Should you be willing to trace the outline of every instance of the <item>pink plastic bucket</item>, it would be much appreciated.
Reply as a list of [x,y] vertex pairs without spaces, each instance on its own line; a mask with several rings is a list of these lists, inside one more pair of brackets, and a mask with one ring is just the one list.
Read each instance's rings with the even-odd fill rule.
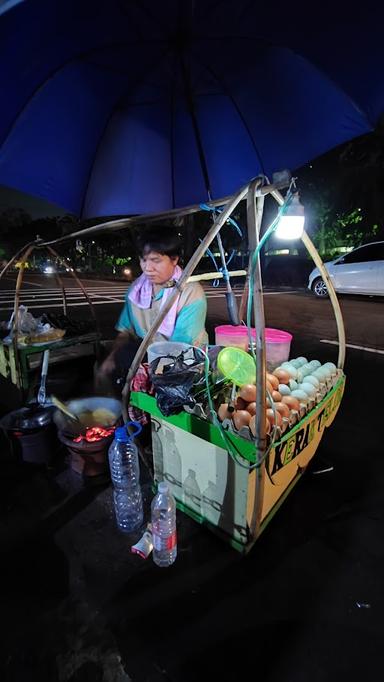
[[[271,328],[265,328],[266,356],[267,366],[269,370],[273,370],[283,362],[289,359],[290,347],[292,339],[292,334],[283,330]],[[222,325],[215,328],[215,339],[216,345],[223,346],[233,346],[240,347],[246,351],[249,347],[249,340],[247,327],[243,325],[238,326],[226,325]],[[255,337],[255,329],[251,329],[251,333],[253,338]]]

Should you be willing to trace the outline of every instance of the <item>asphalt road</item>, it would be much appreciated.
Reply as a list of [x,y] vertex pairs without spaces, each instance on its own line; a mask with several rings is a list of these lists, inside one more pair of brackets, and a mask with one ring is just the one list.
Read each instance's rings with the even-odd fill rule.
[[[293,342],[305,355],[306,344],[329,341],[335,342],[337,338],[336,325],[331,304],[328,300],[319,300],[306,290],[278,289],[265,291],[265,313],[267,326],[290,331],[293,335]],[[384,298],[379,297],[353,296],[344,295],[339,298],[346,331],[347,344],[379,354],[384,351]],[[115,336],[114,327],[124,301],[124,294],[128,285],[123,281],[117,281],[84,279],[83,283],[94,306],[104,339],[111,339]],[[53,276],[37,276],[26,274],[24,280],[19,302],[26,306],[36,318],[44,312],[57,312],[62,310],[62,295]],[[214,326],[228,322],[223,286],[217,289],[209,285],[205,287],[208,303],[207,325],[212,341],[214,340]],[[82,320],[86,316],[90,317],[89,306],[83,294],[72,277],[63,277],[71,317]],[[16,276],[11,275],[0,281],[0,320],[9,319],[13,309],[14,293]],[[236,295],[240,301],[241,289],[236,289]],[[329,348],[329,353],[335,355],[336,349]]]
[[[55,535],[26,533],[40,509],[56,503],[64,493],[54,480],[49,487],[45,476],[26,479],[24,488],[11,497],[3,487],[3,512],[24,531],[12,534],[15,548],[1,564],[7,575],[0,583],[0,598],[7,627],[4,631],[5,679],[80,682],[102,679],[133,680],[140,682],[194,682],[202,680],[229,681],[254,677],[265,682],[332,682],[366,680],[378,682],[382,679],[382,634],[384,550],[384,471],[380,403],[384,370],[384,300],[346,296],[339,298],[345,322],[348,347],[345,368],[348,384],[336,419],[324,435],[312,464],[246,558],[241,557],[213,534],[179,513],[179,554],[174,566],[165,571],[130,554],[126,540],[113,526],[110,490],[91,498],[76,498],[68,512],[69,518],[57,522]],[[267,291],[265,297],[266,325],[288,330],[293,334],[291,354],[331,361],[337,358],[336,327],[330,302],[317,300],[307,292]],[[110,337],[123,297],[120,283],[87,281],[104,333]],[[25,301],[36,315],[50,305],[59,305],[46,280],[27,277]],[[226,321],[224,298],[220,292],[208,289],[208,328]],[[2,283],[2,320],[9,315],[11,283]],[[85,306],[73,291],[70,314],[84,316]],[[119,673],[101,676],[107,665]],[[324,463],[330,471],[318,474]]]

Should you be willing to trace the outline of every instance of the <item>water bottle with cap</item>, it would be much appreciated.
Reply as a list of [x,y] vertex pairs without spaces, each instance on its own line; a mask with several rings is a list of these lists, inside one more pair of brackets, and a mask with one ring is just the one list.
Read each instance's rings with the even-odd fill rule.
[[131,425],[137,429],[131,436],[128,432],[126,427],[120,427],[115,430],[114,440],[110,446],[108,455],[113,489],[114,504],[117,526],[121,531],[129,533],[139,528],[143,522],[143,507],[140,483],[140,472],[137,447],[132,438],[140,433],[141,427],[137,422],[131,422],[126,426]]
[[153,561],[160,567],[165,567],[170,565],[175,561],[177,554],[176,512],[176,502],[166,482],[159,482],[157,495],[153,498],[151,506],[151,515],[153,550]]

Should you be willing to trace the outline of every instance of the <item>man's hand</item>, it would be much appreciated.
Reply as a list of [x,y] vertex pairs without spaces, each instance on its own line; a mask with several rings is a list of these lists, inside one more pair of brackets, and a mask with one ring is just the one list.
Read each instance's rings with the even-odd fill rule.
[[103,362],[100,367],[98,371],[98,374],[105,375],[109,375],[113,374],[116,370],[116,363],[113,355],[111,353]]

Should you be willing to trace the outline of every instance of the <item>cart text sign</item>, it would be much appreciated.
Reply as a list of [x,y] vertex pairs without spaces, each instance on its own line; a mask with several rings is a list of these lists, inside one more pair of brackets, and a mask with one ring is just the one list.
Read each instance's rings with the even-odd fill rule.
[[289,437],[275,446],[274,451],[275,456],[271,469],[268,473],[272,476],[298,456],[311,442],[317,433],[319,433],[323,430],[338,407],[342,398],[344,387],[344,382],[333,395],[325,403],[321,411],[316,413],[312,420],[307,423],[301,428],[297,430]]

